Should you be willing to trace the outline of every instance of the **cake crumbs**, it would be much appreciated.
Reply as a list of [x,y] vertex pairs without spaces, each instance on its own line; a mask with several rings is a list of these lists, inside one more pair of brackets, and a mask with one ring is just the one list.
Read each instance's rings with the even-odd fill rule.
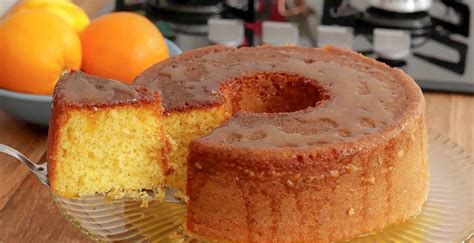
[[335,170],[331,170],[330,173],[332,177],[336,177],[339,176],[339,171]]
[[247,176],[252,177],[256,176],[255,175],[255,173],[253,171],[246,169],[245,168],[244,172]]
[[346,168],[349,172],[354,173],[358,171],[359,171],[359,167],[356,167],[358,166],[352,164],[348,164],[346,167]]
[[400,158],[404,156],[404,151],[405,150],[401,149],[397,152],[397,156]]
[[181,191],[177,191],[174,193],[174,197],[179,200],[185,202],[187,204],[189,200],[189,198],[186,194]]
[[203,168],[202,165],[201,165],[197,162],[196,164],[195,162],[195,167],[199,169],[200,170]]
[[149,204],[149,201],[146,199],[142,199],[140,206],[140,208],[148,208]]
[[273,178],[280,177],[281,175],[282,174],[273,170],[270,172],[270,173]]
[[375,184],[375,177],[371,176],[373,177],[370,177],[366,180],[371,184]]
[[354,208],[350,208],[348,211],[348,215],[351,216],[355,214],[355,209]]
[[169,235],[169,237],[172,241],[173,242],[186,242],[186,236],[184,232],[183,226],[179,226],[177,230]]

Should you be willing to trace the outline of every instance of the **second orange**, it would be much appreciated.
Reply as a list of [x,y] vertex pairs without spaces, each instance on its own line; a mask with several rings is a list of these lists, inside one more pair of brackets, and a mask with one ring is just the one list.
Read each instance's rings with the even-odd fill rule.
[[87,73],[113,79],[119,80],[127,83],[131,83],[137,75],[152,65],[164,59],[168,58],[168,50],[164,38],[154,24],[144,17],[135,13],[123,12],[117,12],[105,15],[95,20],[80,33],[80,37],[83,49],[82,70]]

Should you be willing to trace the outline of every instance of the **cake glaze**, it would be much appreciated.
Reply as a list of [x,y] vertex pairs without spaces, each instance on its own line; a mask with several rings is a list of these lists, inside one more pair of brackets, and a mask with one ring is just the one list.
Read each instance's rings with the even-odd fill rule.
[[156,100],[156,94],[145,89],[136,89],[136,88],[121,82],[106,79],[96,76],[88,75],[82,72],[72,71],[71,73],[64,76],[62,78],[55,88],[54,101],[61,103],[56,105],[81,106],[81,107],[103,105],[108,106],[120,104],[129,104],[144,101],[151,101]]
[[[314,50],[292,47],[267,47],[234,49],[218,46],[203,50],[193,51],[161,63],[149,69],[139,76],[135,83],[145,85],[151,89],[160,91],[165,112],[216,105],[222,105],[225,99],[223,89],[238,92],[240,78],[257,74],[274,73],[290,74],[305,77],[305,83],[322,89],[330,97],[319,101],[317,106],[293,112],[272,114],[266,113],[240,113],[233,117],[228,124],[214,131],[205,140],[234,144],[239,146],[262,147],[284,146],[285,141],[300,147],[313,143],[338,142],[348,141],[370,133],[378,132],[402,117],[422,112],[421,92],[409,77],[400,70],[392,69],[369,59],[358,60],[363,57],[340,49]],[[268,135],[279,136],[278,140],[268,137],[255,143],[250,140],[236,142],[226,138],[235,130],[240,130],[244,137],[262,129],[269,130]],[[300,125],[315,122],[321,124],[309,126]],[[317,131],[318,127],[326,129]],[[290,132],[281,132],[282,129]]]
[[291,47],[230,48],[215,46],[188,52],[155,65],[139,76],[134,84],[160,92],[166,114],[194,111],[210,107],[222,107],[234,116],[206,136],[196,139],[190,144],[187,171],[187,193],[189,197],[187,227],[191,232],[209,237],[234,241],[294,241],[332,241],[349,239],[364,234],[380,230],[389,225],[405,220],[419,212],[427,196],[429,179],[423,97],[419,88],[410,77],[401,71],[350,51],[329,47],[318,49]]

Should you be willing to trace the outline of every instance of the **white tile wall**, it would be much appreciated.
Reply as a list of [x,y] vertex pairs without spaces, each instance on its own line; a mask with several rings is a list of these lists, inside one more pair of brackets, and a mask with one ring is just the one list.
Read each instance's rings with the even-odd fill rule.
[[17,0],[0,0],[0,16],[2,16],[13,4],[17,2]]

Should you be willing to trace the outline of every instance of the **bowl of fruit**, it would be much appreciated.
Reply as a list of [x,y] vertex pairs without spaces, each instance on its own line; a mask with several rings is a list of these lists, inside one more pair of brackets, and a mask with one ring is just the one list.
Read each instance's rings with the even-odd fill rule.
[[[104,15],[90,22],[80,8],[71,8],[71,6],[58,6],[43,9],[37,5],[20,4],[11,9],[3,18],[0,24],[0,68],[0,110],[20,120],[37,125],[48,126],[49,122],[52,98],[52,94],[56,83],[62,74],[72,70],[79,70],[90,74],[118,80],[127,83],[132,83],[135,76],[150,66],[167,58],[181,53],[180,48],[170,40],[164,38],[154,24],[144,17],[135,13],[123,12],[117,12]],[[74,16],[69,19],[63,16]]]

